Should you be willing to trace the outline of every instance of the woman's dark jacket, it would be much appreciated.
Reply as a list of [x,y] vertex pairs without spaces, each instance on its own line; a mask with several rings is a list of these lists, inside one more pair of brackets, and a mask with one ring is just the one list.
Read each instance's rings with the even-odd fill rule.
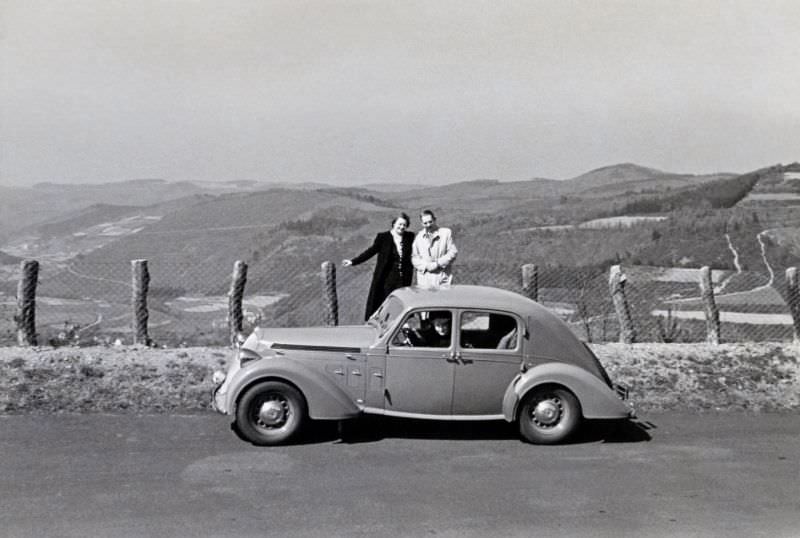
[[377,234],[372,245],[363,252],[351,260],[353,265],[357,265],[366,261],[377,254],[377,259],[367,301],[365,313],[365,320],[369,318],[391,292],[400,287],[411,285],[413,277],[413,267],[411,262],[412,244],[415,236],[413,232],[403,232],[402,241],[402,257],[398,257],[398,252],[390,230]]

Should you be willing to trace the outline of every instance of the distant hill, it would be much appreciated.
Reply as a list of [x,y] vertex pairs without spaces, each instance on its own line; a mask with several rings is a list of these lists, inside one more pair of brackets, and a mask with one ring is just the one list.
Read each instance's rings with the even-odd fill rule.
[[[132,194],[126,201],[141,202],[153,196],[142,191],[152,189],[167,199],[153,205],[98,203],[75,209],[23,231],[50,239],[46,251],[63,260],[73,248],[95,261],[166,255],[192,263],[206,263],[209,259],[228,260],[236,257],[263,256],[291,244],[291,255],[317,254],[337,243],[342,255],[364,248],[375,232],[388,228],[388,218],[402,210],[412,215],[412,229],[418,229],[417,211],[426,207],[436,210],[444,224],[455,228],[460,235],[493,237],[499,248],[517,248],[505,242],[520,240],[500,234],[577,223],[599,218],[657,213],[667,219],[673,211],[704,207],[730,207],[769,176],[717,174],[705,175],[674,174],[629,163],[598,168],[569,180],[540,179],[508,182],[486,179],[404,190],[397,183],[384,191],[362,187],[344,188],[321,184],[307,184],[299,189],[274,188],[260,189],[270,184],[246,180],[228,183],[239,191],[210,193],[209,184],[178,183],[170,185],[160,180],[139,180],[116,185],[86,186],[39,185],[36,189],[68,196],[88,188],[87,198],[108,196],[111,192]],[[597,241],[607,236],[606,247],[598,249],[616,257],[620,247],[611,250],[610,232],[575,232],[575,235]],[[567,259],[573,264],[586,254],[597,262],[597,253],[585,253],[578,240]],[[628,238],[622,254],[635,252],[637,239]],[[176,184],[186,196],[169,199]],[[66,249],[56,248],[60,236],[70,243]],[[25,252],[36,252],[36,245],[27,239]],[[656,224],[640,224],[640,229],[660,226]],[[305,244],[299,237],[311,238]]]
[[581,189],[585,189],[607,185],[649,179],[656,179],[670,174],[656,169],[645,167],[631,163],[623,163],[614,165],[602,167],[588,172],[566,181]]
[[[439,212],[444,222],[500,231],[543,225],[577,223],[594,218],[626,214],[626,207],[641,201],[667,196],[674,198],[677,193],[717,179],[720,175],[698,176],[674,174],[629,163],[598,168],[569,180],[538,179],[504,182],[490,179],[474,180],[427,187],[394,184],[344,188],[318,183],[306,183],[287,188],[251,180],[224,182],[168,182],[157,179],[145,179],[97,185],[63,185],[48,183],[39,184],[30,189],[8,189],[0,205],[3,210],[0,231],[23,233],[26,249],[38,250],[31,240],[53,239],[44,249],[62,258],[73,248],[82,253],[109,244],[114,238],[101,225],[117,223],[121,236],[174,233],[179,231],[220,232],[226,229],[264,229],[278,226],[281,222],[304,220],[336,204],[344,211],[366,212],[366,222],[384,227],[385,215],[405,211],[412,215],[412,228],[417,226],[416,216],[421,208],[432,208]],[[120,236],[118,249],[125,249],[141,239]],[[68,237],[71,244],[65,252],[57,247],[58,237]],[[316,229],[314,225],[298,226],[294,229]],[[353,235],[354,230],[348,230],[345,237]],[[123,219],[135,219],[122,224]]]
[[423,208],[441,209],[448,213],[463,212],[491,213],[503,210],[514,204],[537,201],[559,196],[564,190],[566,182],[554,180],[538,180],[507,182],[502,182],[495,180],[476,180],[402,192],[387,193],[383,195],[392,201],[395,205],[416,213]]
[[164,216],[191,206],[204,203],[217,198],[217,196],[206,194],[195,194],[161,203],[144,206],[116,205],[100,203],[76,210],[43,224],[35,225],[19,231],[22,236],[31,235],[38,236],[44,239],[84,232],[91,227],[118,222],[123,219],[138,216],[156,217],[160,219]]
[[[661,211],[666,220],[674,209],[701,207],[730,207],[751,188],[756,177],[683,176],[632,165],[603,168],[572,180],[537,180],[513,182],[478,180],[403,192],[379,192],[361,188],[326,188],[314,190],[275,189],[213,196],[199,195],[170,202],[175,207],[152,206],[136,214],[161,215],[160,219],[144,222],[136,219],[126,226],[129,232],[110,242],[105,239],[83,257],[80,265],[120,263],[123,268],[130,258],[146,258],[172,264],[211,268],[214,274],[228,273],[231,259],[249,259],[261,262],[278,255],[270,264],[309,265],[314,272],[325,255],[333,259],[354,255],[365,247],[377,231],[388,228],[389,218],[401,210],[412,214],[412,230],[420,229],[415,215],[423,206],[437,210],[444,225],[452,226],[467,248],[461,258],[479,260],[490,253],[512,260],[572,264],[604,262],[619,256],[632,256],[643,247],[652,247],[649,237],[653,229],[667,228],[667,223],[643,223],[630,230],[574,231],[553,242],[504,234],[557,224],[578,224],[590,219]],[[76,224],[106,219],[113,210],[124,216],[131,208],[97,206],[64,222],[49,225],[45,230],[72,230]],[[615,180],[619,183],[607,183],[605,190],[615,193],[604,197],[596,183]],[[530,246],[517,245],[519,240],[533,241]],[[667,187],[659,184],[658,177],[667,178]],[[540,257],[535,250],[549,244]],[[654,259],[658,252],[649,250],[648,259]]]
[[424,183],[369,183],[360,185],[358,186],[362,188],[371,191],[386,193],[403,192],[429,188],[431,186]]
[[[776,205],[768,198],[752,201],[752,192],[773,195],[779,187],[787,193],[800,182],[785,176],[790,167],[774,166],[743,174],[680,175],[628,163],[598,169],[567,180],[538,179],[507,182],[485,179],[430,186],[408,185],[337,187],[317,182],[289,188],[246,180],[227,183],[167,184],[159,180],[143,180],[116,186],[72,186],[42,185],[24,191],[27,197],[0,187],[0,193],[28,200],[27,205],[12,208],[18,216],[41,209],[38,223],[17,230],[16,242],[0,244],[0,262],[18,263],[21,256],[41,259],[40,288],[43,297],[81,302],[90,299],[111,305],[104,313],[104,323],[125,328],[130,310],[130,259],[143,258],[150,260],[150,302],[154,323],[189,323],[193,316],[213,318],[224,327],[224,304],[234,260],[249,262],[247,294],[262,297],[264,324],[321,323],[320,262],[351,258],[368,247],[377,232],[388,229],[391,218],[402,210],[411,215],[411,231],[419,231],[418,211],[426,206],[436,210],[442,224],[453,229],[460,252],[457,262],[457,281],[518,288],[521,264],[539,264],[540,286],[553,300],[577,305],[589,274],[596,293],[607,299],[607,268],[613,263],[682,267],[710,266],[736,273],[736,263],[753,274],[757,286],[769,281],[766,261],[777,276],[787,266],[800,264],[800,206]],[[337,272],[342,322],[360,321],[373,261]],[[598,229],[575,226],[599,217],[624,224]],[[217,297],[223,309],[215,312],[211,304],[191,306],[198,297]],[[70,301],[52,318],[56,324],[73,315]],[[10,276],[0,286],[7,295],[13,294],[16,281]],[[99,307],[90,307],[82,323],[92,323]],[[56,212],[46,206],[62,198],[68,202]],[[15,268],[7,267],[5,275],[14,275]],[[648,219],[626,218],[648,214]]]
[[376,188],[373,192],[391,200],[396,205],[414,211],[424,207],[439,208],[447,212],[462,211],[489,213],[500,211],[530,211],[551,210],[556,205],[563,203],[562,197],[580,198],[584,200],[608,198],[618,203],[620,194],[633,195],[644,192],[652,194],[677,189],[694,187],[703,183],[737,176],[733,174],[718,174],[698,175],[670,173],[629,163],[596,169],[571,179],[562,180],[542,179],[502,182],[491,179],[465,181],[439,186],[403,190],[396,188],[382,192]]
[[99,203],[70,213],[54,221],[35,226],[34,231],[45,237],[49,237],[74,233],[96,225],[103,222],[115,221],[141,211],[141,207],[133,206],[106,204]]
[[459,182],[431,187],[394,183],[382,183],[350,188],[336,187],[320,182],[308,182],[297,184],[286,182],[267,183],[247,179],[221,182],[207,181],[184,181],[172,182],[160,179],[143,179],[97,184],[61,184],[49,182],[39,183],[29,188],[15,187],[0,187],[0,244],[12,234],[35,225],[80,218],[80,211],[98,212],[92,206],[112,206],[145,207],[194,196],[216,196],[231,193],[260,192],[278,189],[308,191],[327,189],[358,192],[365,196],[373,196],[388,206],[394,206],[414,212],[423,207],[437,207],[454,210],[486,212],[499,211],[511,204],[560,196],[598,187],[634,181],[666,179],[668,173],[632,164],[623,164],[601,168],[569,180],[536,179],[523,181],[501,182],[489,179]]
[[[138,179],[124,181],[95,184],[72,184],[38,183],[30,189],[41,196],[55,196],[72,201],[85,201],[90,200],[94,203],[119,204],[123,202],[127,205],[151,205],[166,200],[203,192],[206,190],[201,185],[187,181],[172,182],[160,179]],[[237,188],[232,185],[231,190]]]
[[184,181],[172,182],[159,179],[138,179],[125,181],[97,184],[75,184],[39,183],[29,188],[0,186],[0,245],[13,234],[38,224],[53,223],[59,220],[68,220],[82,211],[98,205],[114,206],[145,207],[194,196],[216,196],[229,193],[262,191],[277,188],[286,188],[300,190],[313,190],[328,186],[321,183],[304,183],[295,185],[286,183],[265,183],[249,180],[225,182],[198,182]]
[[[316,215],[325,215],[329,222],[342,222],[346,224],[357,216],[368,230],[373,222],[387,221],[393,210],[367,201],[342,194],[337,195],[329,191],[307,191],[276,189],[243,194],[227,194],[178,209],[151,223],[139,232],[127,235],[82,257],[80,266],[89,267],[93,265],[127,267],[128,260],[135,258],[148,258],[157,266],[163,264],[184,269],[191,267],[208,274],[208,279],[219,282],[220,270],[225,276],[230,271],[233,260],[257,258],[263,260],[273,256],[276,263],[287,262],[290,254],[295,257],[314,256],[321,252],[320,247],[330,243],[332,238],[358,236],[362,231],[361,226],[355,229],[344,226],[344,232],[333,227],[327,230],[328,239],[309,238],[281,226],[286,222],[311,219]],[[204,277],[185,285],[204,287],[209,281]],[[302,261],[293,261],[294,272],[305,269]],[[285,270],[275,274],[275,278],[285,278]],[[372,215],[374,220],[363,219],[363,215]],[[363,231],[366,236],[375,232]],[[363,235],[359,243],[367,241]],[[180,280],[180,274],[173,275]],[[388,227],[388,222],[380,227]]]
[[599,198],[617,196],[621,194],[654,193],[662,193],[686,188],[690,189],[707,182],[737,177],[737,174],[720,174],[695,175],[665,174],[661,176],[630,180],[577,189],[572,193],[585,198],[590,197]]
[[205,191],[211,193],[257,191],[276,189],[305,190],[313,190],[331,187],[329,184],[320,182],[302,182],[298,183],[286,182],[263,182],[255,180],[233,180],[229,181],[200,181],[192,183],[200,187]]
[[398,183],[372,183],[359,186],[374,191],[390,193],[402,193],[409,197],[416,193],[432,193],[457,187],[462,194],[465,188],[478,188],[497,189],[502,192],[507,193],[516,191],[521,187],[529,187],[543,189],[541,195],[549,195],[586,190],[602,186],[661,179],[673,176],[680,177],[691,177],[683,174],[674,174],[630,163],[623,163],[603,167],[590,171],[570,179],[556,180],[545,178],[535,178],[526,180],[508,181],[501,181],[489,178],[450,182],[445,184],[427,185],[423,183],[413,185]]
[[30,188],[12,187],[0,187],[0,242],[18,231],[38,224],[50,222],[60,218],[67,218],[74,213],[98,204],[137,206],[146,206],[205,192],[202,188],[186,183],[171,183],[159,180],[138,180],[96,185],[67,185],[43,183]]

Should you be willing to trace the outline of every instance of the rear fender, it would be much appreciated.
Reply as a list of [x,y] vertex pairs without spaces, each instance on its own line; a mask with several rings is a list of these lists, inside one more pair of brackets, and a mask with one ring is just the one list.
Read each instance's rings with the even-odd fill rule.
[[607,386],[603,380],[581,368],[573,365],[557,362],[551,362],[534,367],[516,377],[506,391],[503,402],[503,413],[506,420],[510,422],[516,420],[519,404],[526,394],[538,386],[549,384],[561,385],[571,391],[579,400],[584,418],[590,419],[609,418],[625,418],[631,416],[632,410],[626,403],[622,401],[614,391]]
[[269,357],[247,366],[237,372],[228,390],[226,405],[229,414],[234,415],[236,403],[245,390],[256,383],[269,380],[283,381],[293,385],[302,393],[307,402],[309,418],[339,420],[357,416],[361,412],[350,395],[328,378],[296,361],[275,357]]

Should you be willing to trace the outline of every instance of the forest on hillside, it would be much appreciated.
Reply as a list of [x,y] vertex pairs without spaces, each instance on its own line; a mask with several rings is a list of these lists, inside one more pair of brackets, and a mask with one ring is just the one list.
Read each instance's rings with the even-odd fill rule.
[[[625,182],[624,189],[608,187],[609,195],[594,187],[585,192],[575,189],[548,197],[532,195],[531,185],[470,182],[463,189],[436,189],[438,204],[433,205],[441,224],[452,228],[460,251],[456,264],[457,282],[490,285],[521,291],[521,265],[531,263],[539,266],[542,284],[548,290],[547,301],[573,312],[607,311],[607,270],[612,264],[661,268],[696,268],[707,265],[726,274],[747,274],[747,280],[733,280],[730,289],[744,290],[763,285],[788,267],[800,265],[800,204],[748,203],[748,195],[755,190],[793,187],[782,179],[784,168],[772,167],[739,176],[707,177],[694,184],[685,176],[664,186],[649,180]],[[257,298],[258,320],[266,324],[291,325],[320,322],[320,263],[351,258],[368,247],[377,232],[388,229],[391,218],[402,209],[412,216],[412,230],[418,230],[418,208],[401,208],[402,195],[360,189],[321,189],[304,191],[281,190],[194,198],[189,203],[173,202],[173,209],[140,230],[103,242],[70,258],[42,259],[39,292],[52,304],[48,320],[58,324],[61,315],[93,324],[99,308],[111,308],[102,319],[124,329],[130,294],[130,259],[147,258],[150,265],[153,320],[166,328],[192,324],[224,314],[224,304],[234,260],[245,260],[249,265],[247,293]],[[371,262],[355,268],[337,270],[342,321],[360,321],[372,266]],[[78,226],[132,214],[131,208],[100,205],[81,212],[57,224],[41,226],[46,235],[82,233]],[[19,258],[0,253],[0,265],[7,264],[9,277],[0,282],[0,293],[13,298],[17,284],[13,276]],[[604,227],[581,227],[587,220],[626,217]],[[668,292],[645,284],[646,293]],[[785,293],[779,278],[773,285],[779,293]],[[751,304],[752,312],[766,307]]]

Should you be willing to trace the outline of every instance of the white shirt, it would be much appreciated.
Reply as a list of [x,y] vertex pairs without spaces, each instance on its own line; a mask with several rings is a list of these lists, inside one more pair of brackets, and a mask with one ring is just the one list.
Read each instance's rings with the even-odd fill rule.
[[390,231],[391,234],[395,244],[398,254],[398,255],[402,260],[402,235],[395,234],[395,232],[394,231]]

